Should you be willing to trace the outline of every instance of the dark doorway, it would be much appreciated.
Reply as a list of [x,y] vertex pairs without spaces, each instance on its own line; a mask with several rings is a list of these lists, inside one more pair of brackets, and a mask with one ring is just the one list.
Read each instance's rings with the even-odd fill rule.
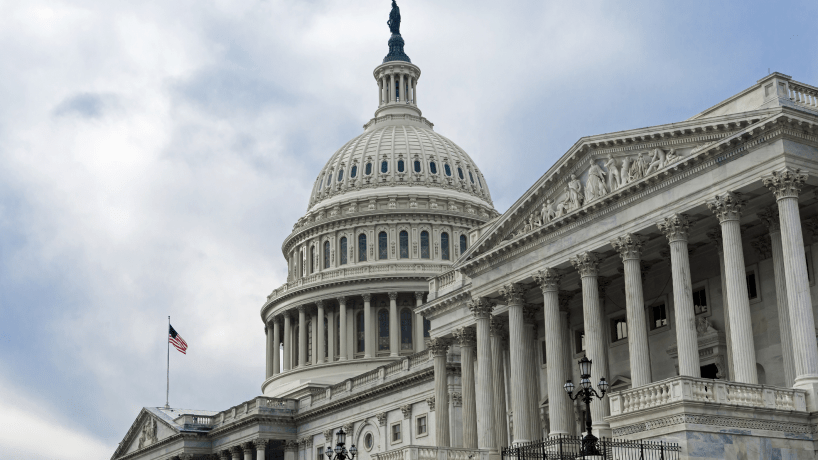
[[701,378],[708,379],[717,379],[718,370],[716,364],[709,364],[701,367],[700,366]]

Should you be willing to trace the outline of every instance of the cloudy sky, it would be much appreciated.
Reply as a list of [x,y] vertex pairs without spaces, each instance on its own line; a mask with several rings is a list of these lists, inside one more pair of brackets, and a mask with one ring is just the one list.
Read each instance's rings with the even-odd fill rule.
[[[171,406],[221,410],[259,394],[264,371],[264,334],[258,312],[266,295],[286,280],[286,267],[279,245],[306,208],[308,191],[324,162],[372,116],[378,98],[372,70],[387,53],[389,0],[319,1],[201,0],[123,1],[0,0],[0,415],[0,450],[5,458],[108,459],[142,406],[164,405],[167,316],[190,345],[187,356],[171,351]],[[502,212],[581,136],[681,121],[753,84],[770,70],[784,72],[803,82],[818,85],[818,1],[793,2],[537,1],[526,2],[401,0],[406,53],[424,71],[418,86],[418,104],[439,131],[468,151],[486,175],[498,210]]]

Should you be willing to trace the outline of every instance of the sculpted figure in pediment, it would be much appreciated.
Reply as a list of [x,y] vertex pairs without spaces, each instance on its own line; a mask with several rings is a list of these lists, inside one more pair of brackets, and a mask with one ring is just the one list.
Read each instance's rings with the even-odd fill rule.
[[568,190],[569,196],[568,201],[568,212],[573,211],[578,209],[583,205],[582,184],[577,178],[575,174],[571,174],[571,179],[568,183]]
[[614,191],[620,187],[620,175],[619,170],[617,166],[616,159],[615,161],[610,153],[607,157],[607,161],[603,164],[608,171],[608,173],[610,180],[610,191]]
[[592,162],[589,169],[588,176],[585,186],[585,196],[586,202],[590,202],[607,194],[608,192],[605,182],[605,173],[596,162]]
[[550,222],[555,218],[555,213],[552,207],[552,200],[548,199],[542,206],[541,213],[541,220],[544,225]]
[[647,169],[647,160],[644,158],[643,153],[640,152],[637,157],[634,161],[630,168],[629,173],[629,182],[637,181],[643,178]]
[[657,148],[652,151],[648,166],[645,172],[645,176],[649,175],[657,171],[665,166],[666,158],[666,154],[661,148]]
[[629,174],[630,166],[630,158],[626,156],[623,158],[620,171],[620,186],[623,186],[630,182]]
[[150,445],[157,442],[157,429],[156,420],[150,417],[147,422],[142,426],[141,434],[138,443],[138,448],[141,449]]
[[675,149],[669,149],[671,150],[667,153],[665,161],[664,166],[667,166],[679,160],[679,158],[676,154],[676,153]]

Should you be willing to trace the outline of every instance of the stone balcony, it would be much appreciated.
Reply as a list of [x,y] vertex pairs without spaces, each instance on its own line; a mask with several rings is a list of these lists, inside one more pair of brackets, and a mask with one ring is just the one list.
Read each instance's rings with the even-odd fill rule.
[[373,454],[374,460],[489,460],[489,450],[461,448],[408,445],[403,447],[395,449],[383,453]]

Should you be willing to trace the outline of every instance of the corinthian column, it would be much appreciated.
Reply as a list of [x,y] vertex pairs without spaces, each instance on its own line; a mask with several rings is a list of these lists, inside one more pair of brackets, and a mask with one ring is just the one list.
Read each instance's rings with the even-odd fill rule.
[[539,382],[540,366],[537,358],[536,347],[538,346],[537,335],[536,311],[533,305],[526,305],[523,310],[524,316],[526,363],[526,382],[531,382],[526,385],[531,403],[527,408],[529,412],[528,416],[532,438],[536,440],[542,438],[542,430],[540,424],[540,393]]
[[566,367],[564,361],[563,345],[568,339],[568,334],[561,324],[559,302],[559,284],[562,273],[552,268],[546,268],[535,274],[534,279],[540,285],[544,300],[543,304],[546,347],[547,382],[549,406],[550,436],[570,435],[570,429],[564,416],[569,410],[568,400],[563,390],[563,385],[569,377],[565,374]]
[[[599,382],[608,366],[608,360],[603,328],[604,321],[599,299],[598,277],[601,260],[597,253],[587,251],[574,256],[570,261],[580,274],[582,287],[584,328],[586,345],[586,355],[592,361],[591,374],[591,379],[593,383]],[[610,415],[610,405],[606,403],[591,404],[593,424],[592,428],[595,435],[600,436],[609,435],[610,426],[603,418]]]
[[494,307],[488,300],[481,298],[470,303],[470,309],[476,320],[476,329],[478,372],[477,380],[480,391],[477,397],[480,401],[477,417],[478,435],[478,448],[487,449],[493,452],[497,452],[497,447],[495,421],[495,406],[493,382],[494,368],[492,361],[492,340],[490,333],[491,312]]
[[[491,385],[493,389],[493,424],[495,431],[495,438],[497,447],[508,447],[507,413],[505,381],[504,356],[504,336],[505,332],[501,323],[494,317],[490,317],[491,351],[492,379]],[[479,366],[478,371],[482,374],[482,367]],[[478,337],[479,335],[479,322],[478,324]]]
[[265,323],[264,330],[266,338],[266,378],[270,378],[273,374],[273,334],[269,327],[269,323]]
[[364,306],[364,329],[365,359],[373,357],[373,339],[371,303],[370,305],[371,298],[371,294],[363,294]]
[[513,384],[511,388],[514,444],[529,442],[533,439],[533,435],[530,431],[529,408],[533,403],[530,399],[527,385],[532,383],[526,380],[526,368],[529,364],[526,360],[527,355],[526,348],[524,318],[523,313],[524,295],[522,286],[516,283],[511,283],[504,286],[500,291],[508,306],[510,351],[510,380]]
[[635,234],[626,234],[610,242],[623,259],[626,296],[626,305],[628,332],[628,343],[632,385],[633,389],[651,383],[651,376],[650,357],[648,345],[647,327],[641,273],[641,254],[644,238]]
[[435,407],[435,431],[436,441],[435,445],[438,447],[450,447],[449,416],[448,391],[448,380],[446,366],[446,357],[449,346],[449,341],[442,338],[433,338],[429,344],[429,349],[434,361]]
[[317,325],[317,350],[313,350],[317,359],[315,360],[316,364],[323,364],[325,361],[325,322],[324,324],[325,312],[323,302],[320,300],[316,301],[317,311],[316,323]]
[[769,230],[773,263],[778,317],[781,340],[782,356],[784,365],[785,387],[793,387],[795,376],[795,369],[793,349],[792,332],[789,312],[782,237],[778,209],[764,209],[757,214],[759,218]]
[[254,439],[253,443],[256,449],[256,459],[262,460],[265,458],[265,454],[267,439],[259,439]]
[[730,312],[731,334],[735,373],[734,378],[736,382],[758,384],[752,325],[744,259],[742,247],[740,224],[741,211],[746,202],[739,193],[728,192],[707,203],[708,208],[715,213],[719,220],[721,226],[724,249],[726,282]]
[[400,340],[399,342],[400,335],[396,298],[397,299],[398,292],[389,292],[388,294],[390,301],[390,357],[398,357],[400,353]]
[[725,331],[727,347],[728,375],[721,378],[732,379],[735,374],[734,365],[729,315],[729,307],[727,295],[723,243],[720,228],[716,227],[707,231],[707,236],[716,247],[720,266],[720,275],[722,296],[722,300],[725,322]]
[[307,343],[308,333],[306,329],[306,313],[307,305],[300,305],[297,307],[299,316],[298,352],[298,366],[301,367],[306,366],[307,360]]
[[[572,368],[573,364],[570,358],[572,356],[570,330],[570,319],[569,308],[571,300],[575,297],[579,290],[573,291],[567,291],[561,290],[558,295],[559,303],[559,313],[562,330],[566,335],[566,339],[562,343],[562,352],[561,356],[564,372],[563,384],[572,374]],[[574,415],[574,406],[572,402],[566,401],[568,409],[562,413],[562,424],[569,430],[569,434],[573,435],[577,435],[575,428],[576,426],[576,419]]]
[[658,228],[668,238],[670,249],[675,319],[678,353],[679,374],[683,376],[701,377],[699,361],[697,335],[695,324],[695,315],[692,297],[692,291],[688,247],[688,241],[690,222],[688,216],[684,214],[676,214],[665,219],[657,224]]
[[455,336],[461,352],[461,371],[462,407],[463,447],[472,449],[477,448],[477,423],[474,366],[475,346],[476,338],[475,331],[467,326],[458,330]]
[[339,324],[339,361],[347,361],[347,320],[346,297],[338,297],[339,307]]
[[808,390],[809,411],[818,411],[818,346],[815,335],[815,322],[811,302],[801,226],[800,212],[798,206],[798,196],[808,176],[798,169],[785,168],[763,178],[763,184],[775,194],[779,212],[787,294],[793,341],[796,345],[794,356],[796,377],[794,387]]
[[272,352],[273,350],[272,363],[272,375],[276,375],[279,374],[281,368],[280,365],[280,342],[281,344],[280,335],[280,322],[277,316],[273,318],[273,345]]
[[283,371],[289,371],[292,367],[292,332],[291,317],[290,313],[285,311],[283,314],[284,320],[284,344],[283,367]]

